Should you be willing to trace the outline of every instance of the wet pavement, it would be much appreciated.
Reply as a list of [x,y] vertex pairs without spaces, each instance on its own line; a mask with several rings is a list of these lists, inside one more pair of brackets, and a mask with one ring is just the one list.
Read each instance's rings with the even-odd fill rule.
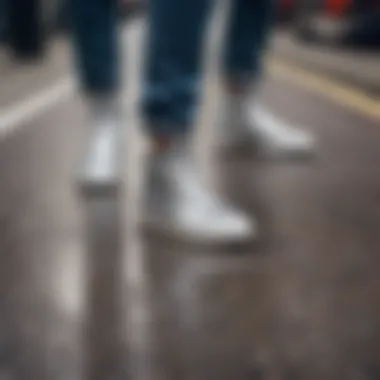
[[[380,160],[380,131],[378,122],[277,77],[269,77],[262,89],[262,101],[288,122],[307,126],[318,136],[320,143],[318,155],[314,161],[295,164],[276,163],[244,158],[217,162],[219,184],[230,198],[260,221],[260,241],[244,247],[202,247],[182,244],[143,234],[137,226],[141,188],[143,144],[137,130],[137,119],[131,111],[136,99],[137,80],[135,75],[128,85],[126,175],[123,198],[105,202],[82,202],[74,180],[86,136],[82,106],[75,94],[28,121],[0,141],[0,250],[1,254],[0,277],[0,379],[176,379],[265,380],[322,379],[380,379],[380,236],[380,183],[377,164]],[[213,160],[205,149],[211,144],[214,120],[217,115],[217,88],[215,75],[210,73],[197,146],[208,170]],[[36,82],[37,73],[24,87],[13,88],[10,82],[5,90],[1,86],[0,97],[5,108],[8,90],[16,101],[44,87],[49,81],[43,76]],[[47,61],[47,72],[66,76],[67,67],[61,60],[62,69]],[[136,49],[137,41],[132,33],[129,49]],[[133,60],[129,70],[136,70],[139,61]]]
[[379,98],[380,92],[380,76],[378,68],[378,64],[380,57],[380,52],[379,47],[368,48],[370,47],[335,46],[330,44],[317,43],[308,43],[300,41],[291,31],[285,30],[280,30],[275,36],[273,43],[273,55],[278,58],[280,57],[301,66],[317,71],[333,79],[341,81],[350,85],[360,87],[362,91],[367,92],[373,96]]

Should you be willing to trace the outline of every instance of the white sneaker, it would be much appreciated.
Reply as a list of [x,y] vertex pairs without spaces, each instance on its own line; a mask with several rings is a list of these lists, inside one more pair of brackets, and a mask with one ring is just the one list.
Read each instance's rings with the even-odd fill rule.
[[166,153],[152,155],[148,175],[146,205],[146,222],[150,228],[187,240],[204,243],[232,243],[243,242],[254,237],[256,233],[256,225],[243,213],[237,210],[223,200],[212,190],[202,183],[194,164],[184,148]]
[[122,128],[121,110],[115,98],[111,99],[109,96],[100,98],[91,98],[87,99],[88,103],[87,141],[87,145],[78,176],[78,180],[83,191],[87,194],[113,194],[120,184],[119,167],[119,151],[118,147]]
[[239,96],[229,96],[226,102],[223,112],[222,129],[222,148],[229,150],[233,150],[246,147],[255,148],[267,158],[291,159],[306,158],[314,155],[316,148],[316,142],[314,136],[310,132],[289,124],[273,115],[263,108],[259,106],[253,107],[249,102],[247,97]]
[[110,128],[117,127],[121,124],[121,108],[118,100],[116,96],[112,95],[108,96],[92,97],[87,99],[89,115],[89,121],[90,127],[93,127],[93,129],[100,128],[106,130]]

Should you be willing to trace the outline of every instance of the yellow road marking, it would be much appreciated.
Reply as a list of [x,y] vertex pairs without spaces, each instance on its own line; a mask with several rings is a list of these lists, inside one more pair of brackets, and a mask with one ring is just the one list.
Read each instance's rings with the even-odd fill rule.
[[269,73],[275,77],[288,81],[301,87],[329,98],[347,108],[353,109],[377,121],[380,121],[380,100],[369,96],[347,85],[333,81],[332,80],[304,69],[295,65],[290,64],[278,59],[269,60]]

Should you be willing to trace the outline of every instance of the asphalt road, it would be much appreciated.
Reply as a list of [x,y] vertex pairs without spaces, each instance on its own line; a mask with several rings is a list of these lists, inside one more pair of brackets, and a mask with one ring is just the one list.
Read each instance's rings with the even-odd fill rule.
[[222,380],[281,379],[363,379],[374,380],[380,378],[380,257],[380,183],[378,172],[380,157],[380,132],[375,100],[360,95],[360,88],[339,91],[340,87],[321,78],[310,81],[303,71],[278,69],[281,63],[275,64],[261,90],[260,100],[288,122],[300,124],[312,130],[319,139],[318,155],[314,161],[294,164],[281,164],[250,159],[215,162],[208,152],[212,139],[212,126],[217,115],[217,84],[214,71],[209,74],[197,145],[207,172],[214,163],[218,168],[219,183],[229,197],[260,221],[261,235],[259,242],[238,250],[194,247],[145,236],[137,227],[143,168],[141,157],[144,145],[138,131],[138,121],[133,109],[137,95],[138,39],[135,31],[129,35],[129,80],[126,89],[126,154],[124,199],[121,203],[109,202],[93,205],[84,203],[75,186],[74,178],[87,135],[82,105],[72,85],[66,46],[59,44],[41,67],[1,66],[0,185],[0,379],[44,380],[67,379],[218,379]]
[[380,52],[378,48],[368,49],[358,47],[342,46],[332,46],[327,44],[309,43],[299,41],[291,32],[280,30],[275,36],[273,43],[273,49],[277,55],[287,60],[296,62],[298,65],[310,68],[337,80],[341,80],[349,83],[353,86],[357,86],[372,95],[379,97],[380,91],[380,76],[377,68],[380,57]]

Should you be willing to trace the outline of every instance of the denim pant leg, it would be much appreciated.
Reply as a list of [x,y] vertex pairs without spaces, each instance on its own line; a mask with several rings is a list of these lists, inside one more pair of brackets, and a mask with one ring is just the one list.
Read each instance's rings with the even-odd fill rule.
[[9,25],[9,14],[8,16],[9,8],[9,1],[7,0],[0,0],[0,43],[4,42],[7,36]]
[[142,101],[143,115],[150,133],[157,134],[185,134],[193,124],[196,112],[196,108],[200,86],[202,81],[201,72],[203,45],[211,0],[151,0],[149,5],[148,38],[146,49],[146,71],[144,80],[143,97]]
[[44,40],[42,20],[42,5],[40,0],[8,0],[8,16],[8,41],[9,45],[14,52],[22,54],[37,53],[42,53],[44,46]]
[[225,41],[224,56],[224,70],[226,74],[244,81],[248,79],[256,78],[260,75],[262,58],[268,41],[272,24],[275,4],[274,0],[232,0],[231,9]]
[[80,82],[82,88],[85,92],[96,93],[101,93],[115,91],[120,83],[119,78],[119,67],[117,35],[117,29],[118,13],[116,0],[69,0],[70,4],[70,17],[76,56]]

